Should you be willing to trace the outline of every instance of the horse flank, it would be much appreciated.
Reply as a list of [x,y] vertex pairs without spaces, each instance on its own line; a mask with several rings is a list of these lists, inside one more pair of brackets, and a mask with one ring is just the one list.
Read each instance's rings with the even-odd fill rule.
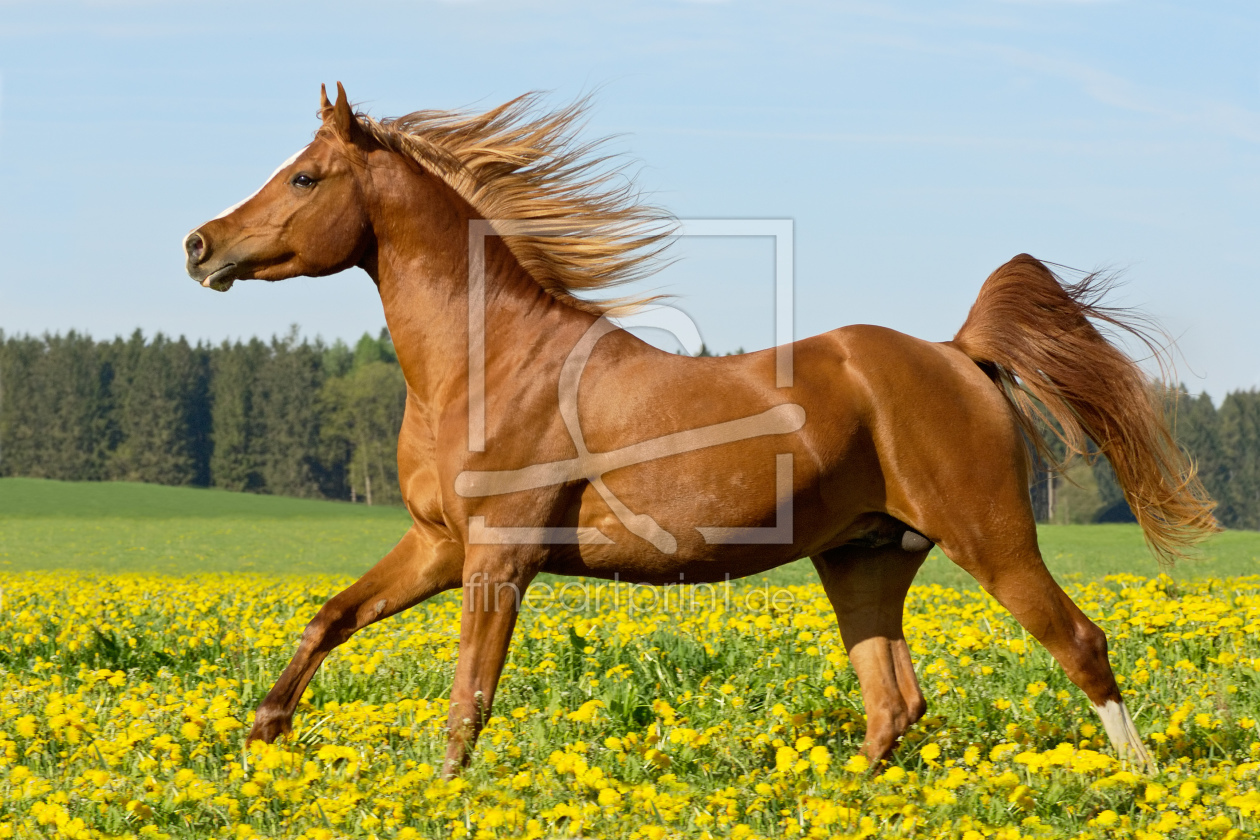
[[606,140],[579,141],[577,137],[590,103],[586,97],[556,111],[539,111],[540,94],[529,93],[478,115],[460,111],[426,110],[379,121],[363,113],[354,115],[363,131],[381,146],[412,159],[444,181],[486,220],[523,220],[538,225],[539,235],[504,235],[505,243],[525,270],[549,294],[578,309],[598,315],[628,312],[660,296],[593,299],[578,297],[573,292],[600,290],[641,279],[655,271],[656,259],[667,246],[676,221],[668,212],[643,202],[635,182],[611,156],[597,153]]

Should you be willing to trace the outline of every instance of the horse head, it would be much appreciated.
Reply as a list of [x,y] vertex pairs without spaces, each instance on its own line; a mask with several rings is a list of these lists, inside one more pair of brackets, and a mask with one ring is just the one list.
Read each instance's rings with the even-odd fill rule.
[[372,231],[364,198],[361,176],[367,148],[366,138],[352,111],[343,87],[339,82],[337,103],[331,104],[321,85],[321,117],[323,123],[311,143],[282,164],[257,192],[190,232],[184,240],[188,274],[205,287],[226,292],[236,280],[246,279],[279,280],[301,275],[318,276],[333,274],[360,263],[371,245]]

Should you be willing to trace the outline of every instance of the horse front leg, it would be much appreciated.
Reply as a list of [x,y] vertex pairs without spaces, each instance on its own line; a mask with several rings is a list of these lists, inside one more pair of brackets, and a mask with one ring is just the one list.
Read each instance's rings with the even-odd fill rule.
[[270,743],[281,735],[291,731],[293,715],[303,693],[319,666],[329,653],[363,627],[404,610],[441,592],[457,587],[462,580],[463,551],[457,543],[438,539],[414,526],[392,550],[356,582],[326,602],[306,628],[293,658],[258,708],[247,741],[259,740]]
[[477,560],[466,564],[467,573],[464,582],[459,651],[448,716],[449,737],[443,773],[447,777],[453,776],[468,764],[477,739],[490,715],[495,693],[527,587],[535,573],[503,556],[487,556],[493,550],[486,546]]

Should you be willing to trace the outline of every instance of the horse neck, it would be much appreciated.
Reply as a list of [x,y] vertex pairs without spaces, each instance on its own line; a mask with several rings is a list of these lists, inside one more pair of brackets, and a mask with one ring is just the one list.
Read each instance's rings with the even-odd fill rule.
[[[377,285],[394,345],[412,396],[436,412],[468,393],[469,339],[470,281],[469,229],[476,216],[470,207],[442,182],[407,168],[406,174],[395,170],[377,178],[377,206],[372,220],[377,245],[366,266]],[[536,357],[540,347],[554,344],[558,353],[566,353],[596,318],[558,301],[533,280],[498,236],[484,237],[484,357],[486,370],[521,364],[527,356]]]

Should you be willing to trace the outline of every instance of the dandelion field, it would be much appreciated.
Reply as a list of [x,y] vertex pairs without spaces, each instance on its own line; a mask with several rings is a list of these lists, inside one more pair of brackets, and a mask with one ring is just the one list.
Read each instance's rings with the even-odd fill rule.
[[854,755],[864,728],[857,687],[839,646],[831,610],[818,587],[716,589],[690,600],[678,589],[668,610],[653,590],[615,595],[608,586],[559,590],[523,617],[491,720],[469,773],[451,783],[437,779],[460,602],[449,596],[369,629],[334,654],[308,693],[289,742],[241,749],[251,710],[285,662],[306,619],[347,580],[225,575],[192,578],[31,573],[3,576],[4,607],[0,622],[0,837],[515,837],[1040,836],[1244,837],[1260,832],[1260,737],[1256,732],[1260,578],[1180,586],[1167,579],[1110,578],[1072,593],[1111,633],[1115,663],[1162,773],[1147,779],[1117,765],[1086,703],[1044,654],[985,596],[937,587],[915,588],[907,629],[932,710],[903,743],[892,765],[871,771]]
[[758,580],[725,586],[654,589],[551,579],[530,590],[488,727],[465,776],[449,782],[438,778],[461,602],[454,592],[363,631],[329,658],[303,699],[291,738],[271,746],[242,744],[255,706],[287,661],[306,621],[351,577],[235,573],[167,574],[50,570],[0,571],[0,837],[160,838],[671,837],[1243,838],[1260,835],[1260,575],[1175,579],[1151,573],[1068,583],[1069,594],[1108,632],[1114,664],[1136,721],[1161,769],[1152,777],[1117,764],[1089,704],[1046,654],[986,594],[930,581],[911,590],[906,630],[930,709],[883,768],[854,757],[865,730],[860,698],[827,601],[817,585]]

